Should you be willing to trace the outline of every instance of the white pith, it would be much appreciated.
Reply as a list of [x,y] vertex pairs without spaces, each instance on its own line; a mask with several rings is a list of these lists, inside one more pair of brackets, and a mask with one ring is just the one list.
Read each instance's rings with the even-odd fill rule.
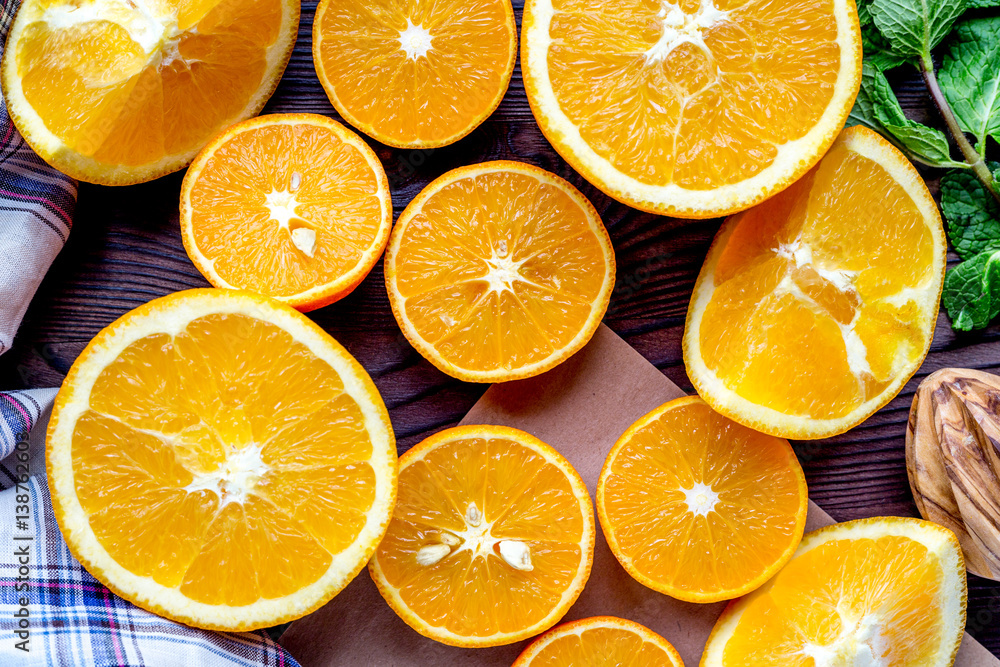
[[405,30],[401,31],[398,38],[401,48],[406,54],[408,59],[415,60],[426,56],[427,52],[432,48],[432,42],[433,38],[429,31],[420,25],[415,25],[410,18],[407,18],[407,26]]
[[[713,278],[721,252],[736,227],[732,217],[721,228],[701,270],[691,300],[684,334],[685,362],[688,373],[701,396],[709,396],[715,409],[755,429],[781,437],[793,437],[803,439],[824,437],[844,430],[843,424],[861,421],[898,392],[923,360],[923,354],[908,362],[898,356],[893,367],[894,378],[882,393],[873,396],[839,418],[821,419],[802,414],[780,412],[744,398],[728,387],[704,362],[700,349],[700,335],[705,310],[717,286]],[[904,159],[892,146],[869,133],[857,131],[837,139],[849,150],[880,165],[910,197],[927,224],[933,238],[932,272],[921,284],[908,286],[896,294],[883,297],[882,302],[895,306],[915,302],[924,314],[927,330],[932,331],[937,312],[947,245],[937,207],[920,176],[912,166],[898,162]],[[867,353],[853,329],[854,322],[842,327],[849,364],[853,362],[852,369],[862,370],[867,363]],[[811,257],[811,252],[801,247],[785,247],[783,251],[789,258],[799,254],[799,262]],[[825,277],[835,284],[853,279],[849,272],[828,272]],[[791,292],[794,288],[789,279],[780,284]],[[753,423],[748,422],[748,415],[754,415]]]
[[495,537],[490,533],[494,522],[483,523],[481,511],[474,503],[470,503],[466,510],[464,517],[466,524],[464,530],[453,532],[444,531],[438,536],[439,542],[427,545],[418,550],[416,558],[421,565],[429,566],[436,564],[446,557],[465,551],[470,551],[473,559],[479,558],[486,559],[491,554],[497,556],[510,567],[523,571],[532,571],[529,545],[522,541]]
[[183,489],[189,493],[194,493],[204,490],[212,491],[220,500],[220,509],[233,502],[245,503],[249,493],[253,491],[258,482],[270,469],[261,458],[262,446],[256,443],[249,443],[239,447],[231,444],[227,449],[227,456],[217,470],[203,474],[193,473],[193,480]]
[[[887,521],[876,518],[834,524],[805,535],[792,560],[828,542],[840,540],[877,539],[889,536],[908,538],[924,546],[940,564],[943,578],[939,589],[947,593],[966,592],[964,565],[957,540],[949,530],[922,520],[891,518]],[[847,665],[862,667],[884,667],[888,663],[879,647],[885,647],[880,631],[883,626],[877,610],[860,617],[849,613],[841,601],[837,607],[843,627],[835,642],[824,646],[803,640],[801,654],[813,658],[817,667],[840,667]],[[734,634],[746,609],[760,595],[767,594],[774,579],[760,589],[734,602],[717,621],[700,663],[702,667],[744,667],[724,660],[725,646]],[[961,642],[965,621],[965,596],[951,594],[943,598],[939,618],[942,641],[934,658],[926,663],[926,667],[951,667]]]
[[[303,221],[298,217],[296,210],[299,205],[294,194],[301,182],[301,174],[295,173],[291,177],[292,182],[288,190],[280,190],[274,189],[265,196],[265,207],[269,210],[270,220],[274,222],[282,229],[288,233],[294,246],[301,252],[309,257],[313,257],[317,236],[315,230],[305,226]],[[293,227],[291,222],[296,220],[299,224]]]
[[[838,31],[837,40],[841,55],[837,83],[827,107],[814,126],[804,136],[776,147],[777,154],[771,165],[752,176],[736,183],[718,185],[704,191],[689,189],[673,183],[658,185],[643,182],[622,172],[584,140],[579,129],[562,110],[554,92],[547,61],[553,41],[548,28],[559,11],[554,8],[552,0],[530,0],[526,5],[522,33],[522,67],[531,105],[547,137],[560,154],[571,157],[571,162],[588,180],[613,197],[644,210],[656,212],[675,212],[694,217],[704,217],[743,209],[773,193],[775,185],[801,173],[819,158],[819,154],[843,125],[844,109],[850,108],[859,83],[860,41],[856,26],[857,19],[853,3],[840,1],[834,3],[833,9]],[[663,1],[661,35],[656,45],[645,54],[647,66],[655,66],[676,47],[685,42],[691,42],[701,47],[704,43],[702,36],[710,25],[717,25],[725,19],[711,0],[704,0],[697,13],[680,17],[683,12],[672,3]],[[666,23],[680,23],[679,29]]]
[[[126,327],[115,323],[98,334],[79,357],[59,394],[48,433],[47,463],[50,491],[63,511],[59,527],[76,556],[91,573],[145,607],[154,606],[193,625],[218,629],[260,627],[274,623],[275,618],[297,618],[343,588],[363,565],[388,526],[395,497],[396,459],[395,446],[384,405],[370,400],[369,396],[378,394],[360,365],[335,341],[301,315],[283,306],[273,305],[260,297],[211,289],[189,291],[182,302],[167,296],[163,305],[154,300],[129,314]],[[164,587],[150,577],[135,575],[113,559],[97,539],[76,494],[72,455],[73,430],[80,417],[89,410],[89,396],[100,373],[129,346],[147,336],[163,333],[176,336],[193,320],[208,315],[225,313],[245,315],[272,323],[293,334],[296,341],[336,370],[343,382],[345,393],[352,397],[364,416],[364,425],[372,440],[372,455],[368,461],[375,473],[375,493],[365,524],[352,544],[332,558],[329,568],[320,578],[288,596],[262,600],[240,607],[206,604],[190,599],[175,588]],[[250,490],[252,480],[260,471],[253,451],[233,457],[216,472],[202,477],[201,485],[210,490],[235,482],[242,491]]]
[[704,32],[727,20],[729,12],[717,8],[712,0],[703,0],[695,14],[686,14],[677,3],[664,2],[658,16],[662,21],[662,33],[657,42],[646,51],[646,64],[655,64],[661,62],[675,49],[683,43],[691,43],[704,51],[710,52],[704,40]]
[[522,276],[519,272],[520,267],[527,261],[528,257],[517,261],[506,254],[506,241],[502,241],[503,247],[493,248],[491,257],[483,260],[487,266],[487,272],[485,279],[491,292],[501,293],[505,291],[513,292],[513,285],[516,281],[531,282]]
[[688,511],[697,516],[706,516],[713,511],[719,500],[719,494],[709,486],[701,482],[695,482],[690,489],[681,487],[681,491],[684,495],[684,500],[688,507]]
[[[166,66],[181,57],[178,45],[183,33],[177,24],[177,11],[167,3],[152,3],[147,0],[86,0],[42,7],[40,0],[25,0],[11,27],[3,57],[2,71],[3,89],[12,118],[26,140],[39,155],[62,171],[82,180],[112,184],[137,183],[180,169],[196,156],[201,146],[163,157],[156,162],[139,167],[101,162],[88,155],[68,149],[60,138],[51,132],[26,98],[21,82],[15,48],[26,28],[37,22],[44,22],[51,26],[70,27],[91,20],[90,15],[107,19],[122,26],[147,56],[147,64]],[[235,123],[254,115],[263,107],[290,56],[296,35],[299,16],[299,4],[283,0],[281,22],[275,33],[276,39],[264,51],[265,74],[261,84],[229,122]],[[191,26],[185,32],[196,33],[196,26]],[[198,62],[189,56],[185,61],[190,64]]]

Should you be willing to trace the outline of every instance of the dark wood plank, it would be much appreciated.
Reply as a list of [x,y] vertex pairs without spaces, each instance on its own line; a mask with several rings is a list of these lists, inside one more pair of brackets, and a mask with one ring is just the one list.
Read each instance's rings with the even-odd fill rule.
[[[182,174],[175,174],[147,184],[117,189],[83,185],[71,239],[43,283],[11,351],[0,358],[0,388],[57,386],[87,342],[102,328],[127,311],[151,299],[181,289],[208,286],[184,253],[177,222],[177,204]],[[719,221],[685,221],[644,214],[611,200],[582,179],[551,148],[534,123],[517,69],[508,93],[495,114],[468,137],[450,147],[426,151],[395,150],[370,141],[389,174],[396,216],[431,179],[459,165],[501,158],[519,159],[549,169],[576,184],[595,205],[612,235],[618,262],[617,284],[605,322],[680,386],[692,390],[683,365],[680,343],[690,291]],[[916,516],[905,474],[903,432],[913,391],[921,378],[941,366],[964,366],[1000,373],[1000,324],[973,334],[953,333],[944,314],[939,319],[932,350],[920,372],[893,402],[850,433],[823,441],[794,443],[809,480],[811,497],[839,520],[886,514]],[[388,306],[380,265],[355,292],[344,300],[310,315],[350,350],[371,374],[387,404],[402,451],[434,431],[455,424],[483,393],[485,386],[462,383],[445,376],[420,357],[402,337]],[[265,112],[307,111],[337,117],[315,76],[310,53],[311,21],[315,3],[306,1],[294,57]],[[1000,656],[1000,584],[970,576],[969,631]],[[914,72],[903,68],[891,76],[909,116],[926,122],[941,124]],[[935,191],[937,172],[925,173]]]

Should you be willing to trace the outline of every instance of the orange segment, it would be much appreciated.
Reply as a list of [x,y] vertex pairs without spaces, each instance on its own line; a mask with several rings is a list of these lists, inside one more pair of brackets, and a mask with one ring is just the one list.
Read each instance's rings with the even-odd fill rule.
[[643,626],[622,618],[604,616],[587,618],[559,625],[534,641],[518,658],[512,667],[618,667],[624,665],[631,667],[683,667],[683,662],[674,647],[662,637]]
[[788,442],[750,430],[716,413],[699,397],[684,397],[664,404],[631,425],[610,451],[598,482],[597,505],[600,522],[613,553],[631,575],[646,586],[676,598],[696,602],[711,602],[738,597],[760,586],[790,559],[803,533],[808,501],[805,476]]
[[0,74],[10,115],[28,143],[50,164],[79,180],[119,186],[145,181],[184,167],[218,130],[258,113],[274,89],[289,58],[298,28],[299,3],[288,0],[127,1],[119,0],[29,0],[23,3],[10,32]]
[[92,574],[124,598],[161,615],[198,627],[233,630],[268,626],[302,616],[332,598],[363,567],[388,525],[396,491],[395,443],[383,403],[361,366],[321,329],[289,307],[250,293],[221,290],[190,290],[156,300],[129,313],[98,334],[75,363],[58,395],[49,429],[47,463],[55,514],[70,550]]
[[398,500],[388,532],[368,567],[383,597],[400,617],[420,634],[450,645],[472,647],[493,646],[515,642],[547,629],[563,616],[579,595],[589,575],[595,538],[592,508],[585,485],[567,461],[553,449],[524,432],[499,426],[462,426],[439,432],[401,456]]
[[582,0],[528,0],[522,25],[522,66],[529,102],[543,132],[559,153],[593,184],[620,201],[647,211],[685,217],[714,217],[751,206],[790,185],[824,154],[847,119],[860,83],[861,43],[856,7],[847,0],[695,0],[676,3],[660,0],[603,4]]
[[306,312],[346,297],[365,277],[377,261],[387,242],[392,218],[392,207],[387,180],[379,159],[362,139],[336,122],[314,114],[276,114],[255,118],[226,129],[204,149],[190,166],[181,190],[180,219],[183,241],[191,259],[206,278],[216,287],[245,289],[276,298]]
[[452,170],[430,184],[407,206],[391,234],[385,261],[386,282],[393,311],[406,337],[421,354],[446,373],[467,381],[494,382],[533,376],[559,364],[587,343],[607,309],[615,273],[614,254],[607,232],[593,207],[572,185],[550,173],[520,162],[498,161]]
[[684,356],[688,372],[700,395],[720,412],[752,428],[783,437],[818,438],[844,432],[890,401],[918,368],[930,346],[945,266],[946,244],[937,207],[915,169],[893,146],[864,127],[845,130],[821,162],[805,177],[774,198],[725,221],[702,267],[690,304],[684,338]]
[[951,531],[922,520],[891,517],[862,520],[828,526],[805,536],[794,558],[768,584],[730,605],[717,623],[700,662],[703,667],[742,667],[749,664],[765,667],[810,666],[816,664],[843,664],[920,665],[946,667],[952,665],[963,635],[967,592],[964,564],[957,539]]
[[400,2],[385,0],[322,0],[317,9],[313,32],[313,56],[317,74],[332,103],[349,123],[384,144],[403,148],[436,147],[451,144],[468,134],[494,111],[507,89],[515,63],[517,34],[510,0],[404,0]]

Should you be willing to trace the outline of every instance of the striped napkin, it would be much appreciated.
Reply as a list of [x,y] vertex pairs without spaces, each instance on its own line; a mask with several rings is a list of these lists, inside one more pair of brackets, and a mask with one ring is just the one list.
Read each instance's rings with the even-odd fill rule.
[[[224,666],[297,667],[297,663],[263,632],[223,633],[190,628],[145,611],[118,597],[90,575],[69,552],[54,518],[45,476],[44,457],[45,430],[56,389],[0,392],[0,665],[15,667],[220,667]],[[78,183],[45,164],[20,137],[0,97],[0,354],[8,350],[33,295],[70,232]],[[21,0],[0,0],[0,57],[9,27]]]

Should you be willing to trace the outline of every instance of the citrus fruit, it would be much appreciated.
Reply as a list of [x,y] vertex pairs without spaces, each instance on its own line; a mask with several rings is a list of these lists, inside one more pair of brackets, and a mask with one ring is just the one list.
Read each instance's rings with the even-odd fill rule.
[[676,598],[694,602],[712,602],[734,598],[754,590],[776,573],[792,556],[802,536],[806,518],[808,499],[805,477],[789,442],[743,427],[712,410],[701,398],[694,396],[671,400],[638,420],[616,441],[605,462],[597,487],[598,516],[611,551],[632,577],[649,588]]
[[24,0],[10,31],[0,73],[4,96],[13,121],[29,145],[52,166],[79,180],[110,185],[124,185],[146,181],[184,167],[220,129],[258,113],[276,86],[290,56],[297,33],[300,8],[295,0],[209,0],[201,2],[126,0]]
[[772,580],[748,596],[732,602],[716,623],[701,659],[701,667],[786,667],[880,665],[951,667],[963,637],[967,597],[965,568],[957,539],[951,531],[923,520],[890,517],[860,520],[831,525],[806,535],[792,560]]
[[334,107],[349,123],[384,144],[404,148],[432,148],[450,144],[469,134],[495,110],[508,87],[516,57],[517,34],[511,0],[400,0],[321,0],[313,26],[313,58],[317,74]]
[[593,510],[587,490],[579,475],[558,452],[525,432],[501,426],[458,426],[429,437],[400,457],[399,497],[388,531],[369,564],[369,571],[384,599],[407,624],[426,637],[454,646],[481,647],[508,644],[542,632],[558,621],[578,597],[590,573],[595,537]]
[[245,289],[276,298],[305,312],[345,297],[365,278],[385,248],[392,221],[392,205],[386,176],[376,155],[361,138],[335,121],[314,114],[276,114],[255,118],[228,128],[205,147],[188,170],[181,190],[180,221],[184,245],[197,268],[216,287]]
[[189,625],[220,630],[242,630],[269,626],[303,616],[329,600],[362,569],[389,524],[396,491],[396,457],[393,434],[384,404],[364,369],[330,336],[294,309],[259,295],[227,290],[202,289],[174,293],[132,310],[98,334],[75,361],[58,394],[48,431],[47,470],[55,516],[69,549],[89,572],[120,596],[152,612]]
[[848,117],[861,81],[862,48],[858,16],[852,0],[752,0],[748,2],[729,0],[632,0],[604,4],[583,0],[527,0],[522,25],[522,68],[528,100],[540,127],[557,152],[588,180],[613,198],[644,211],[691,218],[715,217],[746,208],[782,190],[803,175],[827,150]]
[[767,202],[727,219],[717,234],[699,274],[688,309],[683,345],[686,369],[698,393],[719,412],[754,429],[782,437],[800,439],[819,438],[841,433],[855,426],[892,399],[922,363],[932,339],[945,267],[946,244],[939,211],[919,174],[902,154],[877,134],[863,127],[846,129],[820,163],[797,183]]
[[544,170],[519,162],[497,161],[454,169],[429,184],[404,210],[392,232],[385,257],[385,276],[391,307],[406,338],[426,358],[447,374],[470,382],[498,382],[537,375],[561,363],[589,341],[605,313],[613,287],[615,272],[614,252],[606,230],[593,206],[569,183]]
[[512,667],[619,667],[625,665],[632,667],[683,667],[683,662],[672,645],[663,638],[640,624],[621,618],[600,615],[559,625],[534,641],[518,658]]

